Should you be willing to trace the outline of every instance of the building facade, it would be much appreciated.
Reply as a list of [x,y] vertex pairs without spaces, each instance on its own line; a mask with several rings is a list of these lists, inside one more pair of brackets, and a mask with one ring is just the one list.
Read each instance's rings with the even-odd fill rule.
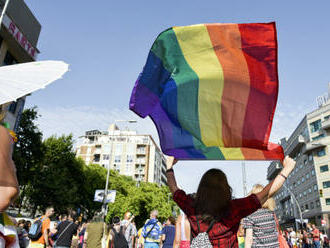
[[[276,213],[282,225],[287,226],[298,226],[296,222],[305,222],[314,223],[322,229],[326,229],[329,233],[330,213],[330,174],[329,170],[330,162],[330,101],[327,100],[315,110],[305,116],[288,139],[285,138],[280,141],[284,149],[285,153],[296,160],[296,167],[289,176],[281,190],[275,195],[276,207]],[[270,180],[274,179],[283,166],[275,161],[269,165],[267,179]]]
[[107,131],[102,132],[98,130],[87,131],[84,136],[80,138],[79,144],[77,146],[76,156],[81,158],[88,164],[98,164],[103,167],[118,171],[122,175],[131,176],[136,182],[149,182],[156,183],[159,185],[166,185],[166,159],[157,145],[150,135],[138,135],[135,131],[125,130],[119,130],[116,125],[112,124]]
[[[18,63],[22,63],[35,61],[38,53],[37,45],[41,29],[41,25],[33,14],[23,0],[10,0],[6,13],[3,19],[0,31],[0,66],[10,65]],[[12,103],[8,107],[8,112],[4,121],[9,124],[11,129],[16,129],[18,125],[20,117],[24,107],[25,101],[25,96]],[[0,12],[3,8],[6,0],[0,0]]]

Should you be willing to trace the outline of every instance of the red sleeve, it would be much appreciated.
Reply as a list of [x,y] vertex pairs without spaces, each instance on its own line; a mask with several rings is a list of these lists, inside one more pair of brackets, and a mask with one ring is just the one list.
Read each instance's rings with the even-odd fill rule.
[[173,195],[173,199],[187,216],[189,216],[194,215],[195,211],[193,207],[193,201],[192,197],[187,195],[184,191],[179,189],[180,190],[175,191],[175,192]]
[[232,206],[231,208],[232,212],[231,213],[233,219],[234,217],[234,221],[238,223],[243,218],[251,214],[261,207],[260,201],[259,200],[255,194],[251,194],[250,196],[244,198],[236,199],[232,201]]

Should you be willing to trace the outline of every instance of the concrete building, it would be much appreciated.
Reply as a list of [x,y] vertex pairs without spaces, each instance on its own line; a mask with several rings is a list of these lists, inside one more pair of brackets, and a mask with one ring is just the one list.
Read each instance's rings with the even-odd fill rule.
[[[0,66],[29,62],[35,61],[38,53],[37,45],[41,28],[40,24],[23,0],[11,0],[9,4],[1,26],[0,35]],[[20,116],[25,104],[25,97],[19,99],[8,107],[8,113],[5,119],[10,125],[11,129],[16,129],[18,125]],[[0,12],[3,8],[6,0],[0,0]]]
[[135,132],[137,131],[123,130],[119,130],[116,125],[112,124],[107,131],[102,131],[97,130],[87,131],[83,137],[82,136],[77,147],[76,156],[81,158],[88,164],[93,163],[108,168],[109,165],[111,170],[116,170],[123,175],[130,176],[138,182],[149,182],[156,183],[159,185],[166,185],[166,159],[151,136],[149,135],[140,135]]
[[[283,147],[286,155],[288,155],[296,160],[296,166],[294,170],[290,175],[281,189],[275,196],[276,205],[276,213],[280,221],[283,226],[294,226],[303,219],[302,221],[314,223],[321,228],[329,231],[330,215],[330,174],[329,170],[330,158],[330,102],[327,96],[323,101],[319,102],[319,107],[310,113],[306,114],[297,127],[288,139],[284,138],[280,141]],[[268,180],[273,180],[283,166],[278,163],[273,161],[268,168]]]

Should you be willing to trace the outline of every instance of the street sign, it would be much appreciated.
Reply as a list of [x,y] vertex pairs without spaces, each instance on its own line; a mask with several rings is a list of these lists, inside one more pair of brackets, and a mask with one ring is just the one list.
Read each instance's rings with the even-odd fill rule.
[[[107,203],[114,203],[115,201],[116,194],[116,190],[108,190],[108,191],[105,201]],[[95,193],[94,197],[94,201],[99,202],[103,202],[104,194],[105,190],[96,190]]]

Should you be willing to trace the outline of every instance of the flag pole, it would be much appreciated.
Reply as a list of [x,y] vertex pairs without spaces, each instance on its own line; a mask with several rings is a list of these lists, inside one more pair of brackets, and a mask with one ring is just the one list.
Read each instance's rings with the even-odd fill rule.
[[1,31],[1,27],[3,20],[3,18],[7,9],[8,5],[10,1],[11,0],[6,0],[5,4],[0,17],[0,29]]

